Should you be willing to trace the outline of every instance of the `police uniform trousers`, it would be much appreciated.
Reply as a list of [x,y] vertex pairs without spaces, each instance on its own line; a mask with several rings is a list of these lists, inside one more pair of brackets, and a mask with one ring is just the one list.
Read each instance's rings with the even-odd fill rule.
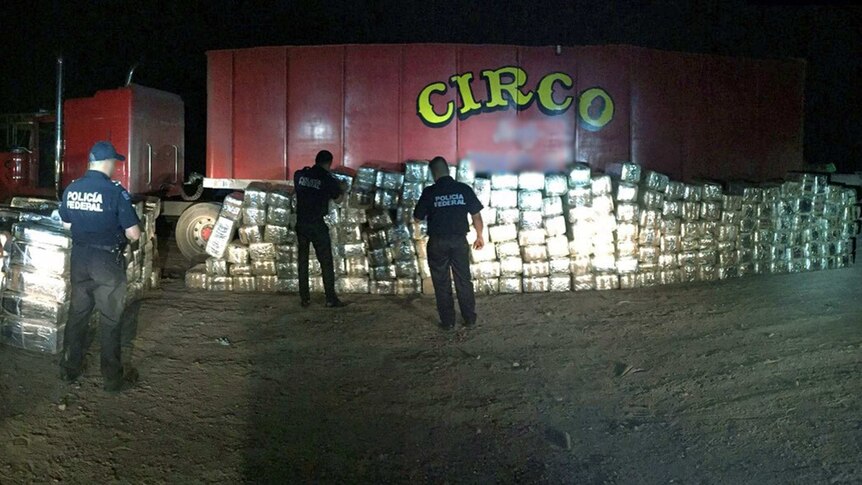
[[73,245],[71,260],[71,280],[72,290],[69,316],[65,329],[64,339],[65,347],[63,366],[73,372],[81,369],[88,344],[89,324],[94,306],[100,313],[101,373],[106,381],[113,382],[123,378],[123,369],[121,361],[122,317],[125,305],[127,280],[123,253],[118,249],[114,251],[85,245]]
[[470,248],[465,235],[450,235],[448,236],[430,236],[427,246],[427,254],[429,267],[434,288],[437,308],[442,324],[450,326],[455,324],[455,314],[450,269],[453,276],[461,315],[464,320],[471,321],[476,320],[474,290],[472,284],[469,263]]
[[310,299],[309,282],[309,244],[313,245],[318,260],[321,266],[324,289],[327,301],[336,301],[334,267],[330,235],[328,226],[322,221],[310,223],[297,223],[296,228],[298,243],[298,268],[299,292],[302,300]]

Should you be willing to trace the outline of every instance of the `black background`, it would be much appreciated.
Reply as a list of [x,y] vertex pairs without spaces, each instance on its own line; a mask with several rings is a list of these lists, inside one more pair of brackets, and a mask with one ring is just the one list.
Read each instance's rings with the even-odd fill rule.
[[203,172],[206,129],[206,50],[267,45],[350,43],[466,42],[536,45],[568,45],[621,43],[671,50],[764,58],[803,58],[807,60],[805,99],[805,159],[810,163],[835,163],[840,171],[862,170],[862,133],[859,78],[862,73],[862,8],[847,6],[782,5],[726,1],[678,2],[511,2],[480,0],[456,2],[416,1],[341,2],[311,1],[261,2],[211,0],[206,2],[38,1],[4,3],[0,18],[0,113],[53,109],[54,57],[59,52],[66,58],[66,97],[92,96],[95,90],[120,86],[131,64],[140,63],[134,78],[137,83],[177,93],[186,102],[186,167]]

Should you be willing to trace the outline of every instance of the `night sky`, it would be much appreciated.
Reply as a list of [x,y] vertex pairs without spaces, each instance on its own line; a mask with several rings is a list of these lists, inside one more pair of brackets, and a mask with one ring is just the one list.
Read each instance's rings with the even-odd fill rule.
[[177,93],[187,105],[186,163],[188,168],[203,171],[205,151],[206,89],[206,50],[267,45],[353,43],[459,42],[535,45],[578,45],[620,43],[669,50],[762,58],[802,58],[808,61],[805,97],[805,159],[812,163],[835,163],[841,171],[862,170],[862,85],[862,7],[782,6],[727,1],[679,2],[519,2],[485,1],[444,2],[408,0],[368,2],[358,1],[331,2],[321,1],[259,2],[224,1],[130,2],[93,0],[80,2],[62,1],[5,2],[0,28],[3,50],[0,60],[0,113],[53,109],[54,57],[60,51],[66,59],[66,97],[90,96],[95,90],[120,86],[131,64],[140,63],[134,79],[137,83]]

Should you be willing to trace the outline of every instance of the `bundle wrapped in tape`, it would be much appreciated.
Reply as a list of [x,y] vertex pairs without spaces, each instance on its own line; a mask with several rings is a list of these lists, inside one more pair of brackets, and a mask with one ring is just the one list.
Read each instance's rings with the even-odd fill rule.
[[267,195],[271,190],[271,186],[263,182],[251,182],[246,188],[244,192],[243,202],[243,206],[247,208],[252,207],[265,209],[267,204]]
[[399,194],[398,190],[381,188],[375,192],[374,199],[374,207],[380,209],[389,209],[389,210],[397,208],[399,201]]
[[411,160],[405,163],[404,182],[414,182],[425,183],[429,178],[429,165],[427,161],[421,160]]
[[228,270],[230,276],[252,276],[252,268],[251,264],[245,263],[240,264],[230,264]]
[[15,264],[27,267],[40,272],[63,275],[68,275],[70,270],[70,251],[61,247],[45,245],[17,240],[10,242],[9,264]]
[[376,295],[395,295],[395,282],[390,280],[374,280],[370,282],[370,293]]
[[547,236],[552,237],[552,236],[565,235],[567,231],[566,221],[565,217],[561,215],[550,217],[546,217],[543,222],[543,225]]
[[593,198],[599,195],[607,195],[609,196],[612,192],[612,185],[611,178],[606,175],[596,175],[591,178],[591,182],[590,187]]
[[23,293],[17,293],[7,290],[2,292],[0,305],[6,314],[24,319],[39,321],[56,325],[63,325],[68,315],[69,302],[65,301],[60,301],[35,295]]
[[456,170],[456,175],[455,179],[460,182],[470,185],[472,184],[475,178],[475,173],[472,162],[468,159],[463,159],[459,161]]
[[370,292],[368,277],[344,277],[336,279],[336,291],[339,293],[366,294]]
[[522,211],[541,211],[543,206],[543,197],[541,192],[536,190],[518,190],[518,208]]
[[64,343],[64,325],[55,325],[38,320],[27,319],[13,316],[8,316],[0,320],[0,339],[5,344],[26,350],[53,354],[57,354],[62,351]]
[[52,246],[67,249],[71,248],[72,244],[71,238],[67,230],[54,228],[31,222],[19,222],[12,225],[12,234],[14,239],[18,241],[46,246]]
[[228,276],[228,265],[226,260],[211,257],[206,260],[206,273],[212,276]]
[[566,174],[549,174],[544,176],[544,191],[546,196],[562,196],[566,194],[568,190],[568,180]]
[[636,164],[628,162],[621,162],[617,163],[613,163],[606,166],[605,173],[617,180],[632,184],[638,184],[640,181],[642,173],[641,167]]
[[668,176],[660,173],[648,170],[643,175],[642,184],[647,190],[660,192],[664,192],[666,189],[670,180]]
[[592,203],[592,192],[589,186],[584,186],[571,188],[566,194],[565,203],[566,207],[572,208],[591,207]]
[[11,264],[5,274],[5,289],[21,294],[26,294],[37,297],[59,301],[66,301],[70,296],[71,284],[68,276],[45,272],[35,271],[26,267],[15,264]]
[[517,174],[509,173],[495,173],[490,176],[491,184],[493,190],[508,189],[514,190],[518,189],[519,176]]
[[638,186],[630,183],[621,182],[616,184],[616,188],[614,196],[617,202],[636,202],[638,199]]
[[501,264],[497,261],[483,261],[485,262],[475,263],[470,265],[471,276],[476,279],[499,278],[501,275]]
[[518,175],[518,188],[522,191],[542,191],[545,186],[545,175],[540,172],[523,172]]
[[252,262],[259,261],[270,260],[274,261],[276,258],[276,252],[275,245],[271,243],[253,243],[249,245],[249,255]]
[[486,178],[475,178],[473,182],[473,189],[480,203],[487,208],[490,205],[492,188],[490,179]]
[[[545,229],[538,228],[540,229],[522,230],[517,232],[517,237],[518,243],[522,246],[541,245],[545,243],[546,237]],[[493,233],[492,235],[492,241],[493,239]]]
[[553,216],[562,215],[564,211],[563,202],[562,198],[558,196],[552,196],[543,198],[542,205],[542,213],[544,217],[549,217]]
[[243,292],[253,292],[256,288],[256,284],[254,276],[232,276],[232,291]]
[[490,295],[499,293],[500,289],[500,282],[499,278],[489,278],[485,279],[473,279],[472,281],[475,293],[478,294]]

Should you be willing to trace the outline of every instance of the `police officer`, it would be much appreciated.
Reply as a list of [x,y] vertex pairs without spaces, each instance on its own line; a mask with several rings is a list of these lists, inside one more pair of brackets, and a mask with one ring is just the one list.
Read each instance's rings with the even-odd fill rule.
[[69,316],[65,329],[65,350],[61,363],[61,377],[70,383],[82,374],[87,342],[89,322],[94,306],[100,313],[101,372],[103,376],[105,390],[115,392],[131,387],[137,379],[137,373],[131,368],[124,369],[121,359],[122,316],[126,297],[126,275],[124,249],[129,240],[135,241],[140,238],[139,220],[131,203],[129,194],[119,183],[111,180],[117,162],[125,160],[108,141],[99,141],[90,150],[88,170],[83,177],[72,182],[64,192],[59,211],[61,218],[71,230],[73,245],[71,259],[71,275],[72,291]]
[[444,329],[452,329],[455,325],[455,317],[450,270],[454,276],[455,286],[462,318],[465,326],[469,327],[475,325],[476,320],[474,290],[472,285],[469,264],[470,251],[466,236],[468,231],[467,214],[471,215],[473,226],[478,234],[473,246],[476,250],[484,247],[483,230],[483,222],[480,212],[483,206],[471,188],[465,184],[455,181],[449,174],[449,165],[443,157],[435,157],[430,163],[430,170],[435,180],[434,184],[424,189],[414,211],[414,218],[418,220],[427,219],[429,240],[427,246],[427,256],[436,298],[437,309],[441,320],[439,325]]
[[316,156],[314,165],[297,171],[294,176],[294,182],[297,201],[297,213],[296,230],[298,238],[298,272],[301,307],[309,307],[310,300],[308,272],[309,258],[309,245],[313,244],[322,272],[327,307],[342,307],[347,305],[338,299],[335,292],[335,279],[330,235],[328,227],[323,220],[327,213],[330,200],[341,201],[345,193],[340,183],[330,174],[333,156],[328,150],[322,150]]

